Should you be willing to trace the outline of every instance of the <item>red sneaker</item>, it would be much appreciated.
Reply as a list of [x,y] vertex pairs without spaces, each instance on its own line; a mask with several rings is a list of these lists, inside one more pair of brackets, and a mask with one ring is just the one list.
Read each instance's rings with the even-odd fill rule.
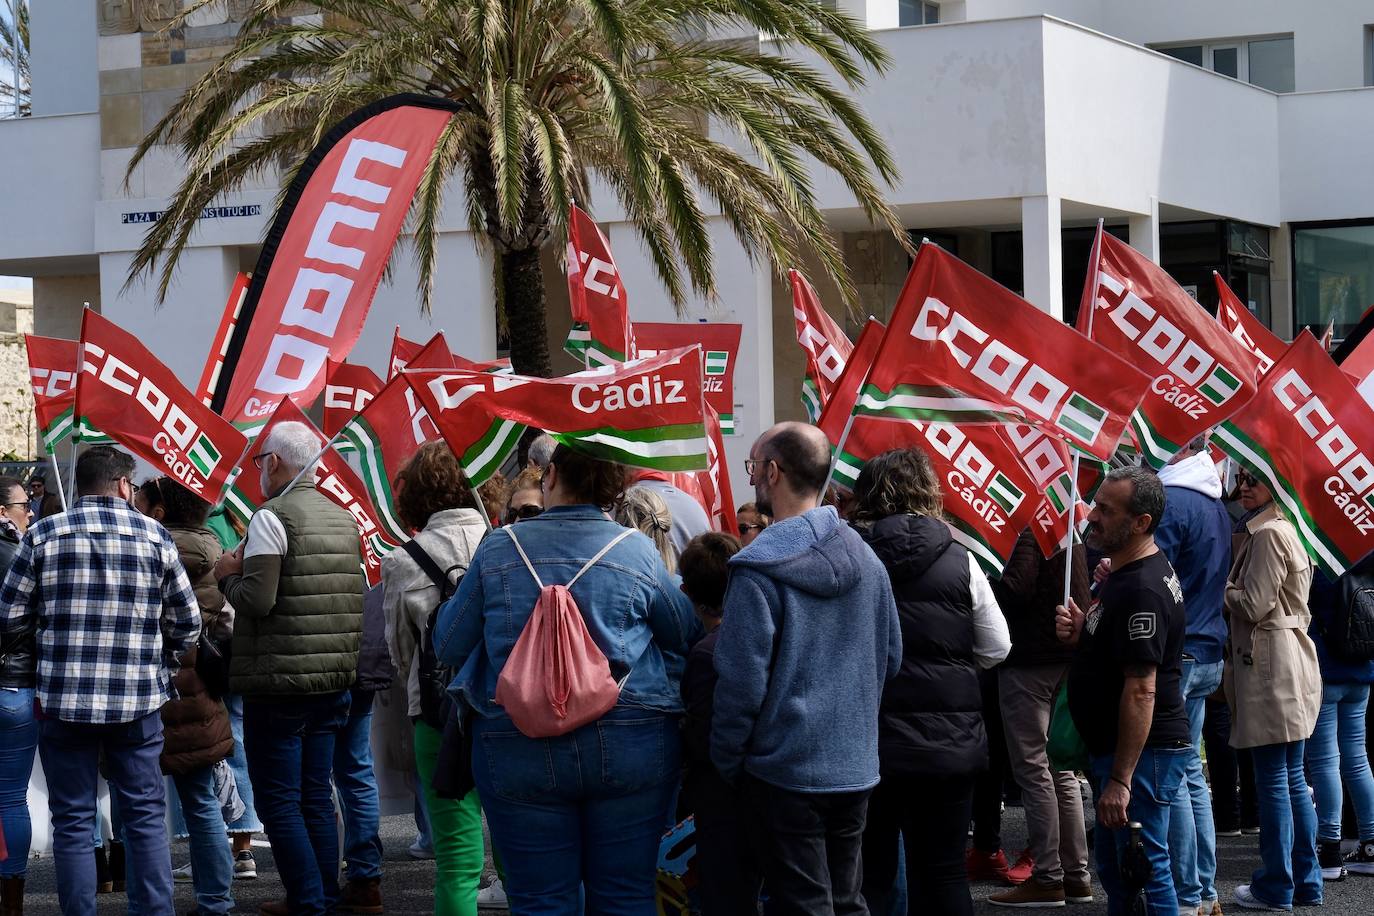
[[966,854],[966,868],[970,882],[994,880],[1001,881],[1006,879],[1008,872],[1008,861],[1004,852],[1000,849],[994,853],[987,853],[970,847]]
[[1008,883],[1012,885],[1020,885],[1029,879],[1032,875],[1034,867],[1034,861],[1028,849],[1023,849],[1015,864],[1008,868],[1003,878]]

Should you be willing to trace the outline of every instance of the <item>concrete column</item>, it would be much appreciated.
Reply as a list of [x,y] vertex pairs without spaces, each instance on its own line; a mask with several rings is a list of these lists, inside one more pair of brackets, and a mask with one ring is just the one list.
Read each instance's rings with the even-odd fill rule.
[[1063,304],[1061,236],[1061,201],[1057,196],[1022,197],[1023,267],[1024,297],[1037,307],[1062,320],[1064,315]]
[[1151,196],[1149,204],[1149,213],[1130,216],[1128,222],[1129,244],[1134,248],[1156,263],[1160,262],[1159,208],[1157,198]]

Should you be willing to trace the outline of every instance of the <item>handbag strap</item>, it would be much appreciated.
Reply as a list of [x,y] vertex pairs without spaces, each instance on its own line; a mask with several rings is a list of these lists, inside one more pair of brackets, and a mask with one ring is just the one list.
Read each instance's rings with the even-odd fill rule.
[[[615,537],[583,565],[565,586],[569,588],[585,573],[604,557],[613,547],[634,533],[636,529],[626,529]],[[507,526],[502,529],[508,534],[527,569],[541,590],[545,587],[523,547],[514,533],[514,526]]]

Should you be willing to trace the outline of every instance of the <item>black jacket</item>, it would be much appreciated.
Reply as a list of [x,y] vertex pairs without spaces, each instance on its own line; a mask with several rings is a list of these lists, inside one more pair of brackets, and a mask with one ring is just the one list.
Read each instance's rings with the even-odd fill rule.
[[[29,626],[24,632],[8,634],[0,643],[0,688],[31,688],[36,686],[36,626]],[[0,528],[0,582],[6,576],[19,550],[17,534],[12,528]],[[30,623],[37,623],[31,616]]]
[[[1030,528],[1022,531],[1001,577],[991,583],[999,606],[1007,622],[1012,644],[1011,653],[1003,664],[1010,666],[1068,664],[1075,650],[1058,639],[1055,628],[1056,607],[1062,602],[1064,575],[1064,550],[1046,560]],[[1087,609],[1089,601],[1086,551],[1078,546],[1073,553],[1073,569],[1070,593],[1080,608]]]
[[899,674],[885,685],[879,716],[879,755],[882,775],[961,775],[979,771],[987,767],[987,746],[974,645],[973,605],[968,554],[962,546],[954,543],[946,523],[926,516],[904,515],[887,517],[859,531],[889,572],[901,628],[903,654]]

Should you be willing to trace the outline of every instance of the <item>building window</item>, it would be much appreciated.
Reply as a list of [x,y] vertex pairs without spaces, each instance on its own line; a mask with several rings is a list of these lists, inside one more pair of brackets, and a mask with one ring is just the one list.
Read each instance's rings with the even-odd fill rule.
[[1355,326],[1364,312],[1374,300],[1374,219],[1293,224],[1294,298],[1295,331],[1308,326],[1319,336],[1334,317],[1336,340],[1343,339]]
[[930,2],[922,2],[922,0],[899,0],[899,26],[913,26],[927,24],[937,24],[939,20],[939,4]]
[[1294,48],[1292,36],[1192,43],[1154,48],[1162,53],[1188,63],[1277,92],[1293,92],[1295,87]]
[[1364,65],[1364,86],[1374,86],[1374,25],[1365,26],[1364,35]]

